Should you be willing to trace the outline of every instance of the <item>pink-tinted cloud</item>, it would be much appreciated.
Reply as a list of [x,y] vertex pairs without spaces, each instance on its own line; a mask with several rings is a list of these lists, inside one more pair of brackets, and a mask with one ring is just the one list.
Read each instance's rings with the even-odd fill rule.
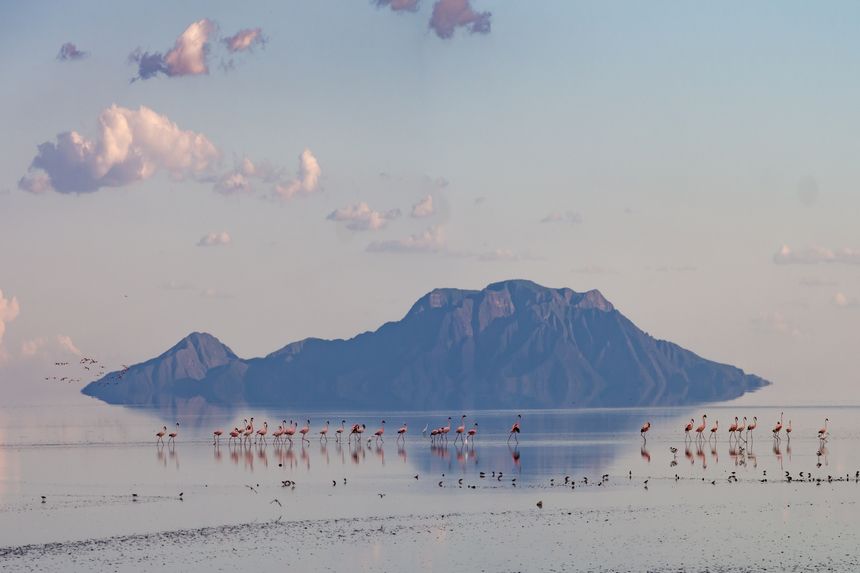
[[222,40],[229,52],[234,53],[248,50],[257,45],[264,45],[266,40],[262,33],[262,28],[254,28],[241,30],[235,34]]
[[414,218],[423,218],[431,216],[435,213],[434,207],[433,196],[429,194],[413,205],[411,215]]
[[376,0],[377,7],[389,7],[393,11],[406,11],[413,12],[418,10],[419,0]]
[[209,39],[216,29],[215,23],[205,18],[190,24],[176,40],[173,48],[164,54],[157,52],[150,53],[137,49],[129,56],[129,60],[138,65],[138,75],[135,79],[148,79],[161,74],[169,76],[179,76],[207,74],[209,70],[207,60],[209,49]]
[[382,212],[371,209],[368,204],[364,202],[337,209],[328,215],[327,220],[345,223],[346,228],[356,231],[375,231],[384,228],[390,221],[400,217],[401,213],[399,209],[393,209],[386,212]]
[[64,61],[72,61],[84,59],[89,55],[88,52],[79,50],[73,42],[66,42],[61,47],[57,56],[57,60]]
[[810,264],[827,263],[860,264],[860,250],[849,248],[832,249],[818,246],[800,250],[795,250],[787,245],[783,245],[773,258],[774,263],[783,265],[792,264]]
[[299,168],[295,179],[291,181],[283,183],[278,183],[275,187],[275,194],[284,199],[290,199],[296,196],[310,195],[320,190],[319,180],[321,175],[321,168],[316,158],[309,149],[305,149],[299,157]]
[[20,313],[20,306],[16,297],[7,298],[3,293],[2,289],[0,289],[0,346],[2,344],[6,329],[6,325],[16,319]]
[[437,0],[433,7],[433,11],[429,25],[439,38],[446,39],[451,38],[458,27],[462,27],[471,33],[488,34],[491,29],[491,12],[477,12],[472,8],[471,0]]
[[198,241],[197,246],[204,247],[225,246],[232,243],[232,238],[229,233],[225,231],[219,232],[211,232],[204,236]]
[[420,233],[412,235],[403,239],[376,241],[369,244],[366,249],[368,252],[383,253],[439,253],[447,251],[447,242],[441,227],[437,226],[433,226]]
[[18,182],[19,189],[33,192],[44,192],[49,186],[59,193],[79,193],[92,192],[105,187],[118,187],[147,179],[162,170],[179,179],[191,176],[198,176],[210,170],[219,158],[218,149],[204,136],[196,132],[182,130],[167,117],[143,106],[134,110],[113,105],[102,112],[99,118],[99,133],[96,139],[89,139],[75,131],[59,133],[55,142],[46,142],[39,145],[37,154],[31,163],[29,173]]

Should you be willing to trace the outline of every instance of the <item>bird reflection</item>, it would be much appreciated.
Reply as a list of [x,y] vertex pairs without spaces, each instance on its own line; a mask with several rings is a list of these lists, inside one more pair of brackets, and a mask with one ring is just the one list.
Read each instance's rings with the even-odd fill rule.
[[700,440],[697,444],[696,449],[696,457],[698,457],[701,463],[703,469],[707,469],[707,460],[704,451],[703,447],[704,443]]
[[[773,445],[773,452],[776,458],[779,462],[780,468],[782,471],[783,467],[783,459],[780,442],[774,440]],[[790,444],[787,449],[790,451]]]
[[521,473],[521,464],[520,453],[517,444],[511,448],[509,445],[509,448],[514,466],[518,473]]
[[685,443],[685,455],[686,459],[688,459],[691,465],[693,465],[695,460],[689,443]]
[[222,461],[222,451],[221,453],[220,445],[216,445],[213,449],[214,455],[214,459],[217,463]]
[[328,441],[326,436],[325,439],[321,438],[320,447],[320,456],[325,458],[326,465],[330,465],[330,460],[328,450]]
[[157,448],[157,460],[162,466],[166,467],[166,458],[163,445],[158,445]]
[[640,454],[642,459],[644,460],[648,463],[650,463],[651,459],[651,455],[644,442],[643,443],[640,449]]
[[400,459],[405,463],[407,462],[407,455],[404,441],[397,444],[397,454]]

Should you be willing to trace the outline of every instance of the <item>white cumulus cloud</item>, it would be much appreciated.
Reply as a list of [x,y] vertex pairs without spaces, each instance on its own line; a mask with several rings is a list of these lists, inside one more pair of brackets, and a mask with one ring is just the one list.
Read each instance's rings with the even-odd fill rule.
[[393,209],[386,212],[382,212],[371,209],[366,202],[361,202],[356,204],[334,210],[327,216],[327,220],[338,222],[343,222],[348,229],[356,231],[364,231],[368,230],[375,231],[384,228],[388,222],[399,217],[401,213],[399,209]]
[[428,217],[434,214],[434,209],[433,196],[429,194],[412,206],[411,216],[414,218],[423,218]]
[[207,60],[209,49],[209,38],[216,30],[215,24],[210,20],[204,18],[189,25],[176,40],[172,49],[164,54],[157,52],[150,53],[137,49],[129,56],[129,60],[138,65],[138,75],[135,79],[149,79],[161,73],[170,76],[178,76],[207,74],[209,70]]
[[309,149],[305,149],[299,157],[299,168],[295,179],[291,181],[276,184],[275,189],[275,193],[280,197],[286,199],[290,199],[296,196],[309,195],[317,192],[320,188],[319,181],[321,174],[321,168],[316,158]]
[[219,157],[219,152],[213,143],[201,134],[181,129],[168,118],[144,106],[136,110],[113,105],[100,113],[98,137],[90,139],[75,131],[59,133],[55,142],[46,142],[39,145],[37,154],[31,163],[29,173],[18,182],[19,188],[33,192],[44,192],[49,186],[59,193],[77,193],[92,192],[105,187],[118,187],[147,179],[162,170],[177,179],[201,175],[211,169]]

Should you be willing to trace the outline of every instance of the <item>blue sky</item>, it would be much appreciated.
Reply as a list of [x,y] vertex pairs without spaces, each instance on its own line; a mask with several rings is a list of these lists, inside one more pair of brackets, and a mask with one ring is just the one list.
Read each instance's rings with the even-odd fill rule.
[[[853,359],[860,305],[857,144],[860,44],[856,31],[860,7],[852,3],[759,2],[717,4],[419,0],[415,12],[360,0],[352,2],[184,3],[82,3],[73,11],[60,2],[8,5],[0,22],[0,59],[6,80],[0,86],[4,133],[0,163],[0,380],[16,393],[31,392],[54,357],[69,353],[69,344],[114,366],[154,356],[192,330],[212,331],[242,356],[260,355],[305,336],[346,337],[401,317],[418,296],[439,285],[478,289],[495,280],[518,277],[579,290],[597,288],[641,328],[714,359],[729,362],[778,382],[761,400],[860,401]],[[71,131],[98,146],[106,112],[112,119],[129,122],[132,144],[150,170],[145,176],[125,174],[89,193],[29,186],[20,180],[46,182],[44,170],[28,170],[41,145]],[[190,25],[207,21],[205,75],[186,67],[129,82],[140,71],[128,57],[135,49],[168,57]],[[462,25],[444,39],[430,26],[437,3],[491,26],[474,30]],[[108,155],[104,146],[85,161],[52,163],[54,188],[75,168],[98,169]],[[222,40],[257,27],[265,41],[231,54]],[[86,56],[61,62],[56,54],[69,41]],[[176,124],[172,140],[149,135],[146,127]],[[238,172],[248,185],[219,193]],[[306,149],[318,167],[299,159]]]

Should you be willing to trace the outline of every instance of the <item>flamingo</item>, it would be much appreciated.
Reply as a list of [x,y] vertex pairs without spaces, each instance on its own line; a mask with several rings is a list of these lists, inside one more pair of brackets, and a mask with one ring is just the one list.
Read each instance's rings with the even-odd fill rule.
[[278,427],[273,433],[273,443],[280,443],[282,437],[285,431],[286,420],[282,420],[282,423]]
[[173,442],[175,443],[175,439],[178,435],[179,422],[176,422],[176,429],[168,434],[169,440],[168,438],[168,443],[172,441]]
[[310,420],[308,419],[305,426],[303,426],[301,430],[299,430],[300,435],[301,433],[302,438],[302,442],[303,444],[306,440],[310,444],[309,440],[306,439],[306,435],[309,433],[310,429]]
[[222,435],[223,431],[219,429],[214,431],[213,432],[213,445],[218,445],[220,441],[220,436]]
[[264,421],[264,423],[263,427],[259,429],[256,433],[258,437],[258,440],[263,442],[261,443],[265,444],[266,442],[266,435],[268,431],[267,421]]
[[292,439],[297,429],[297,422],[294,423],[291,419],[289,426],[286,429],[284,433],[286,437],[289,441],[292,446]]
[[398,429],[397,434],[398,432],[398,440],[404,440],[405,442],[405,438],[407,431],[407,424],[405,421],[402,426]]
[[790,437],[792,430],[792,424],[791,420],[789,420],[786,428],[785,429],[786,434],[789,441],[790,441]]
[[753,422],[746,427],[747,435],[748,440],[752,437],[751,434],[756,428],[757,426],[757,416],[753,416]]
[[340,441],[341,437],[345,430],[345,420],[342,420],[341,425],[336,431],[336,441]]
[[457,435],[455,438],[455,444],[458,439],[462,440],[464,436],[465,430],[465,420],[467,416],[464,414],[461,418],[461,422],[459,426],[455,430]]
[[469,437],[474,439],[476,437],[478,430],[478,424],[479,423],[475,422],[472,428],[468,430],[468,435]]
[[250,422],[246,425],[245,430],[243,433],[243,441],[250,443],[251,437],[254,433],[254,429],[253,425],[254,417],[250,417]]
[[384,441],[382,437],[383,437],[385,430],[385,420],[383,420],[382,419],[380,428],[374,432],[374,435],[376,439],[377,445],[380,441]]
[[707,416],[706,414],[702,416],[702,421],[701,423],[695,430],[697,434],[697,440],[698,440],[702,439],[703,433],[706,427],[706,422]]
[[649,421],[642,425],[640,429],[640,436],[642,437],[643,441],[647,441],[645,434],[649,431],[651,426],[651,422]]
[[743,433],[747,426],[747,418],[746,415],[743,419],[742,423],[739,424],[736,429],[737,435],[738,440],[742,440],[746,441],[743,437]]
[[446,440],[447,442],[447,435],[450,431],[451,427],[451,417],[448,417],[448,425],[440,428],[440,432],[442,435]]
[[734,417],[734,423],[729,426],[728,431],[730,435],[730,440],[737,430],[738,426],[738,417]]
[[521,419],[521,415],[518,414],[516,422],[512,426],[509,433],[508,444],[512,436],[513,437],[518,445],[518,435],[521,431],[520,426]]
[[820,440],[825,441],[827,440],[829,434],[828,427],[829,418],[826,418],[825,421],[824,425],[818,432],[818,436]]
[[166,435],[167,431],[167,427],[163,426],[162,430],[156,433],[157,440],[156,443],[158,444],[159,442],[163,444],[163,437]]
[[780,440],[780,438],[779,434],[782,429],[783,425],[783,414],[781,411],[779,422],[774,426],[772,430],[773,436],[775,439]]
[[434,443],[439,434],[439,428],[435,428],[430,431],[431,444],[432,443]]
[[711,434],[711,438],[709,438],[709,440],[712,438],[716,439],[718,428],[719,421],[717,420],[716,420],[714,425],[710,430]]
[[321,442],[324,438],[327,442],[327,436],[329,428],[329,421],[326,421],[325,427],[319,431],[320,439]]
[[694,419],[691,418],[690,422],[687,423],[685,427],[685,439],[690,439],[690,438],[689,434],[692,430],[694,426]]
[[235,426],[234,429],[230,431],[230,439],[228,440],[228,444],[229,442],[234,440],[238,440],[240,433],[239,429]]

